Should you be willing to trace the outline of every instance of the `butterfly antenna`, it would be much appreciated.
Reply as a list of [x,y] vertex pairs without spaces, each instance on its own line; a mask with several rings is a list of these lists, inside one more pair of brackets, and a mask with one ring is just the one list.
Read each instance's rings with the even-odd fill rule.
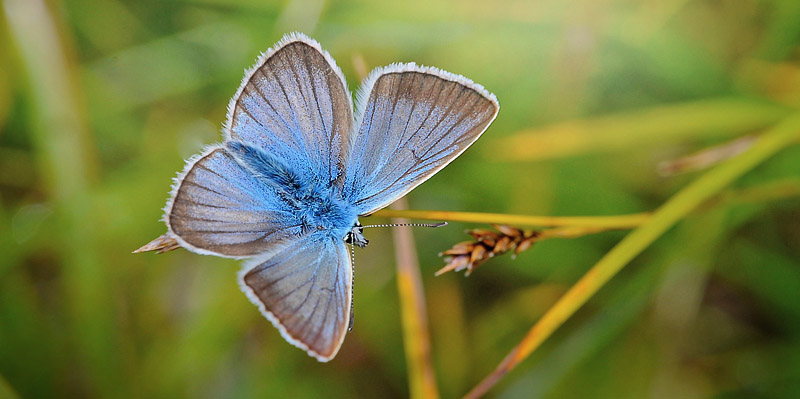
[[[350,316],[348,331],[352,330],[354,322],[354,291],[355,247],[353,243],[356,241],[351,238],[353,237],[352,232],[347,237],[351,237],[350,241],[346,240],[350,245],[351,253],[351,277],[351,293]],[[406,226],[411,227],[433,227],[431,228],[441,227],[447,225],[447,222],[440,222],[438,223],[411,223],[389,224],[372,225],[362,226],[358,225],[353,229],[359,229],[377,227],[402,227]],[[358,246],[365,246],[367,242],[362,236],[363,244]]]
[[355,253],[354,246],[351,242],[350,246],[351,250],[351,295],[350,314],[348,332],[352,331],[353,326],[354,322],[354,280],[355,272],[354,274]]
[[370,225],[360,226],[363,228],[386,227],[428,227],[435,228],[445,226],[449,223],[446,222],[441,222],[437,223],[410,223],[388,224]]

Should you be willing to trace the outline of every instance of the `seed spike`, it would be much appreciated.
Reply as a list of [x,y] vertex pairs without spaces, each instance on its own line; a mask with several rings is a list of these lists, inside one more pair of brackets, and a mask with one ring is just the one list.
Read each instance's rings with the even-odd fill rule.
[[465,271],[465,275],[469,275],[480,265],[496,255],[500,255],[511,251],[513,259],[518,254],[528,249],[537,241],[541,239],[541,233],[533,230],[523,230],[509,225],[492,225],[496,230],[482,228],[467,230],[467,234],[472,236],[476,240],[458,243],[451,248],[440,253],[446,263],[445,267],[436,272],[436,276],[451,271]]

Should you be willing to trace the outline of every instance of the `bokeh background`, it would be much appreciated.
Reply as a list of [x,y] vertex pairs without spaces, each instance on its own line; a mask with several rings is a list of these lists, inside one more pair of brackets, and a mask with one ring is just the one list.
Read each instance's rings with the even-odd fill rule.
[[[239,262],[178,251],[157,255],[130,252],[166,231],[159,219],[173,178],[189,156],[219,139],[226,106],[247,66],[288,31],[302,31],[317,39],[336,58],[353,90],[366,70],[393,62],[413,61],[465,75],[498,95],[501,114],[480,141],[456,161],[407,197],[411,208],[541,215],[614,215],[654,210],[703,171],[664,175],[662,163],[768,129],[800,106],[800,3],[794,0],[410,1],[43,0],[1,0],[0,23],[0,397],[408,397],[409,391],[403,345],[391,232],[387,228],[367,231],[371,246],[356,253],[355,325],[335,360],[323,365],[287,343],[238,290],[235,277]],[[717,201],[693,213],[633,261],[536,352],[489,393],[492,398],[550,398],[785,398],[800,397],[800,150],[796,146],[783,151],[742,178]],[[429,314],[435,372],[442,397],[460,397],[492,370],[547,308],[627,232],[609,232],[575,239],[543,241],[516,258],[496,257],[467,278],[455,273],[433,278],[442,261],[436,254],[467,238],[462,230],[482,226],[453,223],[447,228],[414,230]]]

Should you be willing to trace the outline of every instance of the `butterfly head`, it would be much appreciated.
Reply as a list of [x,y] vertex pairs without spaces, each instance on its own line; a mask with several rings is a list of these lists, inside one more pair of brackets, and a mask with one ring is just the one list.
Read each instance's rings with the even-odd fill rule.
[[344,238],[344,241],[349,244],[353,244],[357,246],[362,248],[367,246],[369,242],[363,235],[363,226],[357,220],[349,232],[348,232]]

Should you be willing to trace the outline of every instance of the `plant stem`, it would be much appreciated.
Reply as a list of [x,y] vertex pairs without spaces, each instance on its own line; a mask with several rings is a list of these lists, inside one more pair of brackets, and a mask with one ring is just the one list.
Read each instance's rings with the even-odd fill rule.
[[584,227],[593,227],[609,229],[620,228],[632,228],[640,225],[650,218],[650,213],[640,213],[624,215],[606,216],[587,216],[565,217],[536,216],[487,213],[416,210],[402,210],[384,209],[374,213],[373,216],[388,217],[392,218],[397,217],[412,219],[458,222],[506,224],[516,226],[556,227],[561,226]]
[[[394,238],[397,269],[397,277],[398,293],[401,307],[404,345],[408,372],[410,399],[435,399],[439,397],[436,381],[431,359],[431,349],[426,306],[416,249],[410,227],[398,227],[391,230]],[[405,207],[405,200],[401,199],[393,205],[399,207]],[[403,224],[409,221],[402,219],[393,219],[392,223]]]

